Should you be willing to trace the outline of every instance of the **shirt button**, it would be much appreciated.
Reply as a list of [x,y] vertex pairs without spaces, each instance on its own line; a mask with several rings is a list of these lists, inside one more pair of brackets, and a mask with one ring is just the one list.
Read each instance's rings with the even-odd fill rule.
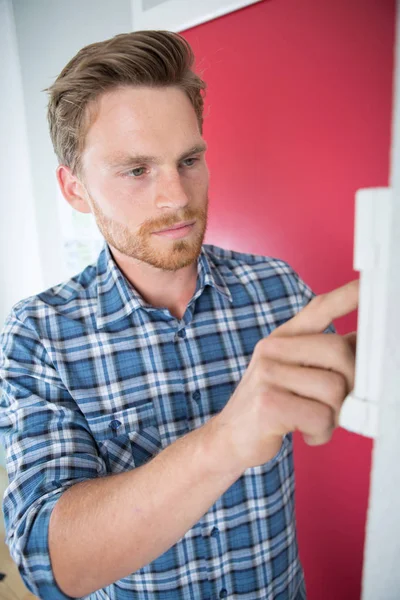
[[185,329],[183,329],[181,330],[176,334],[181,338],[185,338],[186,337],[186,333]]
[[121,423],[119,420],[113,420],[109,423],[109,427],[114,430],[116,430],[120,427]]
[[222,598],[226,598],[228,594],[227,590],[224,588],[220,590],[219,597]]
[[195,401],[199,400],[201,395],[199,391],[198,390],[194,392],[192,396]]
[[217,527],[213,527],[213,528],[210,535],[214,537],[217,537],[219,534],[219,529]]

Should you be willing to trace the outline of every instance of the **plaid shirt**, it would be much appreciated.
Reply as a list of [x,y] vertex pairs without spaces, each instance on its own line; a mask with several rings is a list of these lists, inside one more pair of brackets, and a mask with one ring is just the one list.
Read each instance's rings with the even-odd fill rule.
[[[3,501],[7,545],[28,589],[44,600],[66,600],[53,578],[47,538],[50,513],[63,492],[74,483],[137,468],[183,435],[199,427],[224,407],[246,370],[257,342],[297,313],[315,295],[286,262],[273,258],[227,250],[204,243],[198,261],[197,287],[181,321],[164,308],[156,308],[146,303],[117,267],[105,242],[97,261],[66,282],[15,304],[6,320],[1,336],[0,374],[1,394],[0,433],[7,452],[8,485]],[[303,570],[299,558],[296,535],[292,433],[285,435],[280,451],[266,464],[248,469],[172,548],[141,569],[86,597],[92,600],[215,600],[219,598],[250,600],[303,600],[306,596]],[[332,325],[326,331],[336,331]]]

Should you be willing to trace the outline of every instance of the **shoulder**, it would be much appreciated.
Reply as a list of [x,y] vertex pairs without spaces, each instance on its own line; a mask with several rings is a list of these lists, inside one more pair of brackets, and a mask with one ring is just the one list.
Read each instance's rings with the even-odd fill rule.
[[204,244],[203,247],[209,259],[217,266],[225,266],[232,269],[242,269],[246,267],[252,267],[259,272],[263,269],[288,274],[294,274],[292,267],[286,261],[272,256],[249,253],[226,249],[212,244]]
[[231,283],[238,282],[245,285],[253,283],[264,283],[269,287],[275,283],[282,282],[290,287],[291,291],[294,291],[298,284],[298,276],[289,263],[282,259],[266,255],[255,254],[226,249],[210,244],[204,244],[203,247],[208,259],[213,267],[218,270],[227,282],[231,281]]
[[54,322],[54,318],[65,316],[79,318],[96,306],[97,292],[96,264],[91,264],[74,276],[43,291],[17,301],[11,308],[3,325],[2,334],[8,333],[22,329],[27,332],[31,330],[36,332],[39,337],[45,333],[39,330],[47,323]]
[[234,250],[228,250],[212,244],[204,244],[203,247],[212,266],[219,272],[231,289],[236,285],[243,289],[258,302],[269,301],[276,301],[282,308],[282,302],[291,307],[294,313],[299,311],[316,295],[311,287],[306,283],[298,272],[285,260],[273,256],[241,252]]

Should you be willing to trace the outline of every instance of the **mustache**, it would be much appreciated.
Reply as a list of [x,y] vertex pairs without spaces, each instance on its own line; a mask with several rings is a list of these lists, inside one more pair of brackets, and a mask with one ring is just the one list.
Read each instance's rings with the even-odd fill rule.
[[205,210],[193,211],[187,211],[183,214],[175,217],[161,220],[153,220],[144,222],[140,228],[140,233],[143,234],[152,233],[153,231],[157,231],[170,228],[182,222],[192,221],[199,220],[205,220],[207,212],[205,208]]

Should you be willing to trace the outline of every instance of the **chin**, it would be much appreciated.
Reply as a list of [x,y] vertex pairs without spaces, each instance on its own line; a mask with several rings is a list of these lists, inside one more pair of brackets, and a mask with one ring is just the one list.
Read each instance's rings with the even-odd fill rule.
[[195,246],[181,243],[179,244],[174,244],[174,248],[170,250],[158,251],[156,250],[145,257],[145,262],[147,262],[158,268],[165,270],[174,271],[188,267],[196,261],[201,251],[201,244]]
[[114,240],[109,236],[104,236],[110,247],[122,255],[149,265],[159,269],[174,272],[189,266],[195,262],[199,257],[204,239],[205,231],[199,235],[199,231],[193,238],[179,239],[157,238],[151,234],[144,239],[140,239],[129,236],[123,236],[123,238],[118,240]]

